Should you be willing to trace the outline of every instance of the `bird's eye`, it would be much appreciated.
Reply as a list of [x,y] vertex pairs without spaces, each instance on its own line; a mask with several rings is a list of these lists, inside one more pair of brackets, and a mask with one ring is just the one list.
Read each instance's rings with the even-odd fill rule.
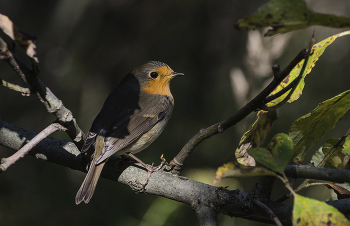
[[151,78],[156,79],[158,77],[158,73],[156,72],[151,72],[150,75]]

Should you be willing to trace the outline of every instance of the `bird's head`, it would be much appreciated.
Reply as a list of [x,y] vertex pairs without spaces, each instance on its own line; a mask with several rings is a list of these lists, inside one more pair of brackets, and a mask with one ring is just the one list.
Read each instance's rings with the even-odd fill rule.
[[141,87],[141,91],[151,94],[166,95],[172,97],[170,90],[170,81],[175,77],[185,75],[182,73],[178,73],[173,71],[167,64],[157,61],[151,61],[134,68],[131,72],[139,81]]

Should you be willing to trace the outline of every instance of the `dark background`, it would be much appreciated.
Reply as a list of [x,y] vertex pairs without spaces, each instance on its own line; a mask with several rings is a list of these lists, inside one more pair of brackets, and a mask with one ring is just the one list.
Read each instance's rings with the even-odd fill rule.
[[[172,81],[171,89],[175,100],[173,116],[164,132],[153,145],[138,155],[144,162],[158,164],[162,153],[170,161],[187,141],[201,129],[232,116],[243,103],[232,90],[231,79],[233,68],[242,68],[249,85],[249,91],[244,100],[249,100],[266,85],[272,73],[253,73],[260,68],[253,68],[247,56],[268,55],[272,59],[263,65],[268,68],[278,62],[282,68],[303,48],[307,48],[312,29],[305,29],[287,34],[264,39],[264,49],[257,54],[247,51],[248,31],[236,31],[233,27],[235,20],[252,14],[264,1],[219,0],[215,1],[174,1],[76,0],[34,1],[13,0],[0,2],[0,13],[8,16],[21,30],[37,37],[37,55],[40,61],[40,78],[73,113],[83,131],[87,132],[94,118],[99,111],[106,97],[132,68],[147,61],[154,60],[166,62],[172,69],[186,75]],[[159,197],[135,194],[129,187],[101,178],[90,204],[75,205],[74,198],[86,174],[26,156],[0,175],[0,225],[188,225],[198,225],[195,215],[189,206]],[[274,126],[271,135],[281,132],[287,133],[293,121],[315,108],[318,103],[349,89],[349,37],[341,37],[328,48],[306,80],[306,87],[301,98],[296,102],[283,106],[279,111],[279,119]],[[198,146],[183,168],[183,175],[207,183],[212,183],[217,167],[234,159],[234,152],[242,135],[255,119],[252,115],[224,133],[213,137]],[[25,97],[4,87],[0,87],[0,119],[39,132],[53,121],[54,117],[48,114],[35,95]],[[350,3],[346,1],[307,0],[310,8],[318,12],[350,17]],[[231,189],[251,190],[257,178],[224,180],[217,186],[227,186]],[[0,62],[0,78],[13,83],[25,86],[17,74],[4,62]],[[305,195],[322,200],[329,198],[331,192],[319,186],[304,190]],[[253,222],[220,215],[220,225],[261,225]],[[316,41],[320,41],[342,30],[316,26]],[[343,136],[350,122],[347,114],[336,128],[326,138]],[[286,47],[277,54],[271,54],[274,44],[284,39]],[[0,146],[0,158],[9,156],[14,152]],[[54,137],[70,140],[65,133],[56,133]],[[273,196],[278,198],[278,190],[284,189],[275,189]],[[314,152],[322,143],[321,142],[313,148]]]

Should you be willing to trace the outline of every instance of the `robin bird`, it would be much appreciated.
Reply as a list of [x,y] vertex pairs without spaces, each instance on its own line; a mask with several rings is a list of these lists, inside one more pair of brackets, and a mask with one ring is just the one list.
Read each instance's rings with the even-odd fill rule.
[[[108,97],[103,105],[102,109],[94,120],[83,147],[80,153],[85,153],[94,142],[95,148],[87,175],[76,196],[76,204],[83,202],[88,203],[93,195],[100,174],[108,158],[114,154],[130,156],[145,167],[148,171],[148,175],[145,184],[146,185],[152,172],[159,170],[162,165],[155,167],[146,164],[133,155],[146,148],[158,137],[165,127],[172,113],[174,104],[174,100],[170,90],[170,81],[175,77],[183,75],[184,74],[175,72],[166,64],[155,60],[141,65],[135,68],[125,76],[118,86]],[[166,160],[162,158],[164,163]]]

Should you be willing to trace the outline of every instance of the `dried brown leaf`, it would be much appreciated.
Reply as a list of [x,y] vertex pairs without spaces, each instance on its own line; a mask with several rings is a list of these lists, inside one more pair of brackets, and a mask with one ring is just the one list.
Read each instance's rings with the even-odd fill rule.
[[338,199],[345,199],[350,198],[350,191],[340,186],[334,184],[328,183],[327,183],[324,185],[330,189],[334,189],[333,190],[337,195]]

